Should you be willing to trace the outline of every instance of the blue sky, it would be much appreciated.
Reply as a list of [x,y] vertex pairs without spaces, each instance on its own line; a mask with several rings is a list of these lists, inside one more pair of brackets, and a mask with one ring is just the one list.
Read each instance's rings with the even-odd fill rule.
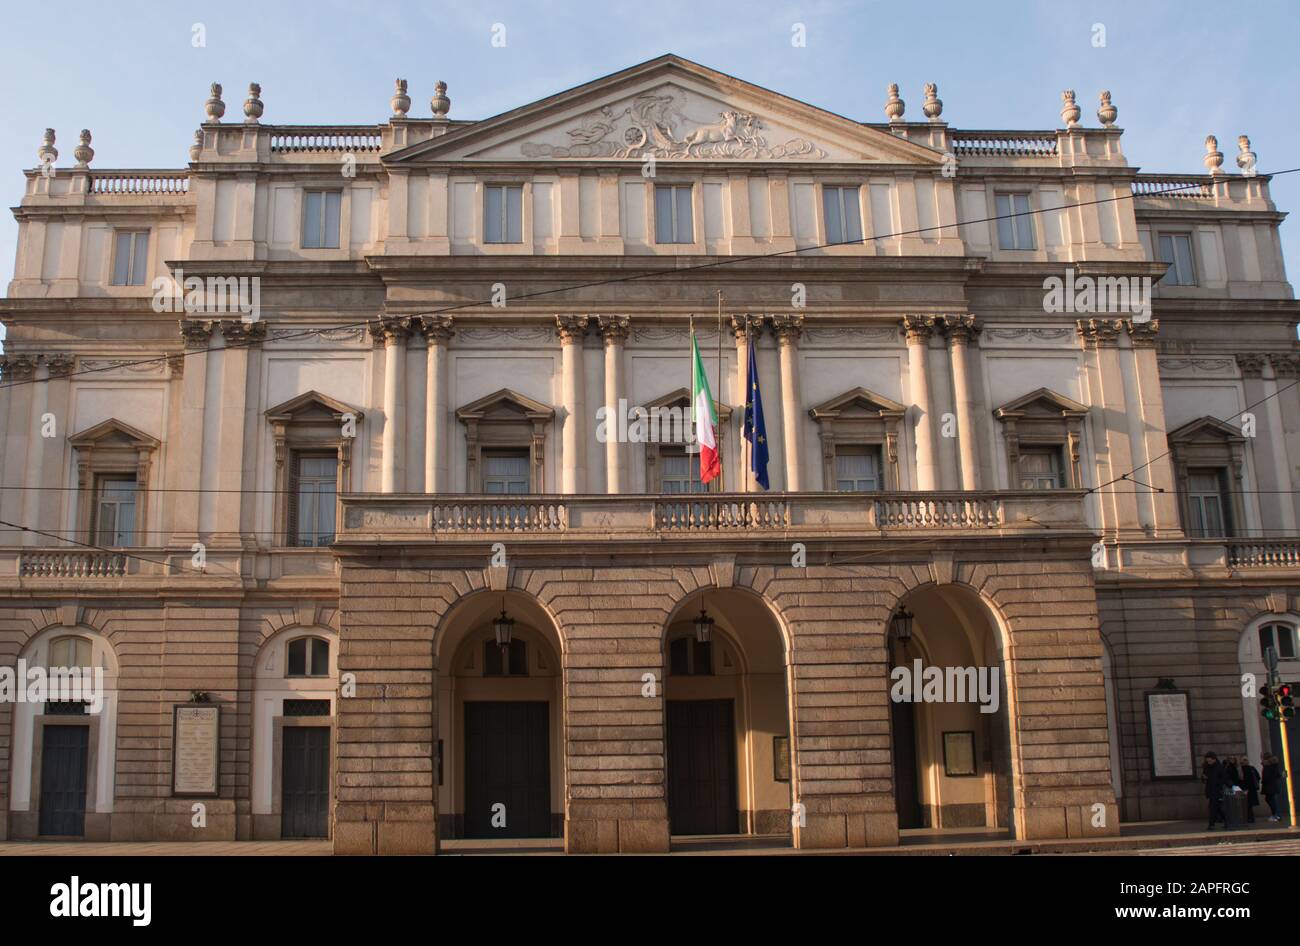
[[[24,187],[20,169],[34,166],[43,128],[56,128],[62,164],[70,164],[80,128],[92,130],[96,168],[183,167],[210,81],[224,84],[229,118],[238,115],[249,81],[259,81],[269,123],[359,123],[385,120],[395,76],[409,79],[413,116],[427,116],[435,81],[448,81],[452,118],[485,118],[669,51],[857,120],[882,121],[886,84],[898,81],[910,118],[919,119],[923,83],[937,81],[948,121],[957,128],[1045,129],[1059,125],[1060,90],[1075,88],[1087,124],[1094,124],[1097,90],[1111,89],[1129,161],[1148,171],[1201,172],[1204,135],[1215,133],[1230,168],[1238,134],[1250,134],[1261,172],[1300,166],[1300,126],[1291,115],[1300,83],[1294,3],[1110,2],[842,2],[767,3],[762,0],[658,0],[646,3],[521,2],[423,3],[376,0],[145,2],[66,0],[56,6],[3,0],[0,39],[0,191],[7,207],[18,204]],[[0,289],[12,278],[17,223],[5,212],[0,218]],[[1300,208],[1300,173],[1273,181],[1273,198],[1282,211]],[[1282,227],[1287,260],[1300,259],[1297,221]],[[807,46],[796,49],[789,40],[795,23],[806,26]],[[491,45],[493,24],[505,25],[505,47]],[[1105,24],[1106,46],[1092,45],[1095,23]],[[192,45],[194,24],[204,24],[206,46]]]

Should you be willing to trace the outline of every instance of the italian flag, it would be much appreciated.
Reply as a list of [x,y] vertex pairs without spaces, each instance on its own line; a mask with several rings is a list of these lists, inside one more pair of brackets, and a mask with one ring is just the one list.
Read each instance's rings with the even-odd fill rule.
[[721,475],[721,466],[715,431],[717,421],[714,404],[703,365],[696,338],[693,331],[691,337],[693,365],[692,390],[692,411],[697,441],[700,451],[700,481],[705,484]]

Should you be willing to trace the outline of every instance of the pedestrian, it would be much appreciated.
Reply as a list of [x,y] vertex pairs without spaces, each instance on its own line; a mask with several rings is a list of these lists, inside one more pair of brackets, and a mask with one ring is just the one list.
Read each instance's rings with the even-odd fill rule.
[[1248,757],[1242,756],[1240,762],[1241,785],[1246,794],[1246,821],[1253,824],[1255,820],[1254,809],[1259,803],[1259,790],[1261,783],[1261,778],[1259,770],[1252,766]]
[[1229,756],[1223,760],[1225,788],[1230,792],[1236,786],[1242,785],[1242,778],[1238,766],[1236,757]]
[[1272,822],[1279,822],[1281,818],[1281,803],[1280,798],[1283,785],[1283,775],[1281,765],[1277,757],[1271,753],[1264,756],[1261,784],[1263,793],[1271,813],[1268,820]]
[[1225,773],[1223,765],[1214,752],[1207,752],[1204,757],[1202,772],[1202,779],[1205,784],[1205,794],[1207,799],[1208,819],[1207,830],[1212,830],[1217,822],[1222,822],[1226,830],[1227,824],[1223,804],[1223,794],[1225,787]]

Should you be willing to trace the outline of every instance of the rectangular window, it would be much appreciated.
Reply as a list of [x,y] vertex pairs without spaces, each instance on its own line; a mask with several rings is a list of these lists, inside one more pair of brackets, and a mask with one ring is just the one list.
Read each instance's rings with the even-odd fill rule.
[[1033,490],[1060,489],[1065,487],[1060,449],[1051,447],[1023,448],[1020,453],[1020,489]]
[[494,639],[484,641],[484,676],[528,676],[526,643],[519,639],[512,639],[505,649]]
[[530,458],[528,450],[494,450],[483,452],[483,492],[490,494],[527,494],[530,490]]
[[662,244],[694,244],[693,228],[692,189],[690,185],[655,185],[655,214],[656,242]]
[[1188,501],[1191,520],[1189,532],[1194,537],[1222,537],[1227,535],[1222,471],[1217,469],[1195,469],[1188,472]]
[[869,492],[881,490],[881,465],[879,448],[866,446],[841,446],[836,448],[835,460],[836,490],[842,492]]
[[490,185],[485,188],[485,204],[484,225],[485,243],[522,243],[522,197],[523,189],[521,185]]
[[1169,264],[1169,268],[1160,282],[1169,285],[1196,285],[1196,277],[1193,262],[1192,246],[1190,234],[1162,234],[1158,236],[1159,259]]
[[109,547],[128,547],[134,545],[137,499],[137,484],[134,475],[114,474],[97,477],[95,493],[94,520],[92,524],[92,533],[96,544]]
[[141,286],[146,284],[149,231],[124,231],[120,230],[115,232],[113,277],[112,284],[119,286]]
[[341,191],[337,190],[304,190],[303,208],[302,248],[339,248],[340,228]]
[[337,480],[337,455],[295,453],[292,457],[292,480],[290,490],[289,536],[290,544],[301,547],[323,547],[332,544],[335,536]]
[[1035,248],[1033,232],[1033,217],[1028,215],[1030,210],[1029,195],[1024,193],[1004,193],[995,195],[995,202],[1000,249],[1031,250]]
[[692,636],[675,638],[669,645],[670,674],[676,676],[708,676],[713,675],[712,645],[711,641],[702,642]]
[[709,491],[707,485],[699,480],[698,455],[664,449],[660,453],[660,492],[677,494],[684,493],[700,493]]
[[859,190],[857,186],[824,186],[822,190],[827,243],[833,244],[861,242],[862,232]]

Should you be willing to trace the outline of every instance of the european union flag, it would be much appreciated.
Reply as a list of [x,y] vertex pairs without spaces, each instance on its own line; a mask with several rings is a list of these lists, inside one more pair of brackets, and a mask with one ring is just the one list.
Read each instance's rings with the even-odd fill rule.
[[756,359],[756,346],[752,340],[748,350],[747,392],[743,426],[743,437],[751,443],[750,458],[750,467],[758,484],[764,489],[770,489],[767,467],[769,459],[769,454]]

